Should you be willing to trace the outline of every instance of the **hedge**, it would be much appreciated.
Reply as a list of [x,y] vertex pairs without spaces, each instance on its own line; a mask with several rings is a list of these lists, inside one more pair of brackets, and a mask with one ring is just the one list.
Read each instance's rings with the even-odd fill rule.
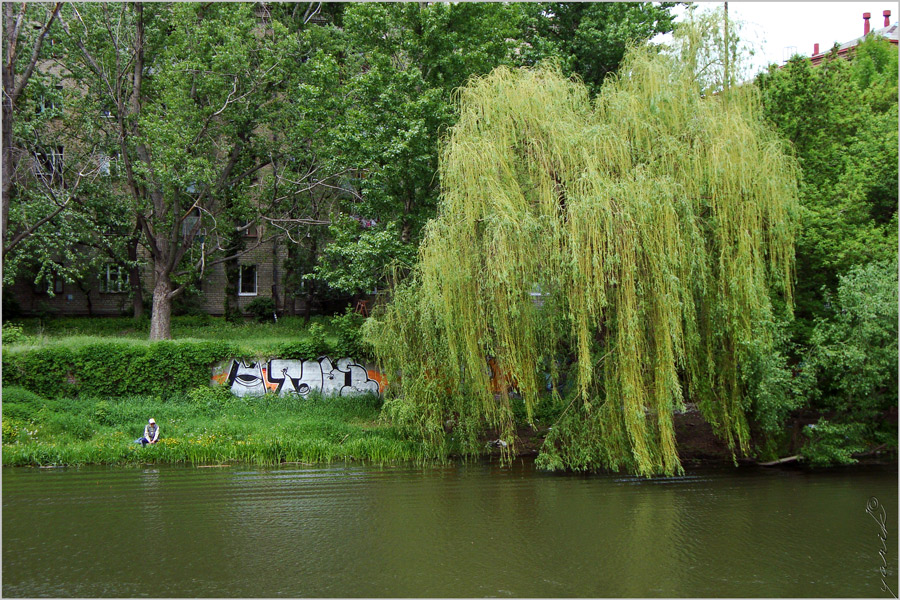
[[46,397],[75,397],[81,395],[90,397],[143,395],[152,396],[164,396],[186,392],[197,387],[209,385],[212,364],[241,354],[233,342],[185,340],[181,341],[164,341],[142,344],[124,341],[101,341],[74,347],[57,345],[11,352],[4,350],[2,356],[3,385],[18,385]]

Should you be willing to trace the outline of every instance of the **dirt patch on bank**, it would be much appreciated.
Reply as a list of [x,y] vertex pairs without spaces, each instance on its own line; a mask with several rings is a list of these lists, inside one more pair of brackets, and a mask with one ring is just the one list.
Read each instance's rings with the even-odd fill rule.
[[[714,432],[712,427],[701,415],[695,404],[687,403],[684,411],[674,413],[674,427],[679,457],[683,466],[718,465],[734,465],[736,460],[738,464],[751,465],[759,464],[755,458],[741,457],[739,453],[733,454],[726,444]],[[534,457],[538,455],[549,427],[541,427],[534,429],[528,426],[518,428],[516,444],[518,457]],[[801,447],[806,441],[802,433],[804,427],[817,421],[820,415],[816,413],[799,412],[791,416],[786,426],[791,434],[786,456],[799,454]],[[880,449],[854,455],[860,465],[874,465],[897,464],[897,453],[888,449]],[[489,454],[499,456],[502,450],[496,432],[485,436],[483,440],[489,450]],[[804,464],[795,460],[778,465],[785,467],[797,466]],[[897,412],[895,408],[888,416],[896,426]]]
[[[687,404],[684,411],[675,413],[674,418],[675,433],[678,446],[679,457],[684,464],[719,462],[733,463],[732,454],[725,443],[718,439],[709,423],[704,420],[695,405]],[[518,428],[516,444],[519,456],[535,456],[539,453],[548,429],[546,427],[535,429],[528,426]],[[491,449],[491,454],[500,454],[501,450],[496,438],[488,436],[484,441]]]

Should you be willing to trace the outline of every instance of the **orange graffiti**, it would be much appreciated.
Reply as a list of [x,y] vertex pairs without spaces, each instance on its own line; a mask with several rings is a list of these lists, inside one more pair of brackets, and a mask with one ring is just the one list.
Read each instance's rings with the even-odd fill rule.
[[268,377],[267,368],[263,367],[262,370],[263,381],[267,391],[272,392],[276,392],[279,386],[278,382],[271,382]]
[[379,387],[379,393],[383,393],[388,384],[386,378],[379,371],[375,370],[367,370],[367,374],[368,378],[373,380],[377,382]]

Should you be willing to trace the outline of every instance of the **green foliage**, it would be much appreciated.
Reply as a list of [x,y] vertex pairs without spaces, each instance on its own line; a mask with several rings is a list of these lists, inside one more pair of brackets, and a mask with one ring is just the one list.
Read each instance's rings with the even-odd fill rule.
[[841,424],[831,423],[821,418],[816,425],[808,425],[803,432],[809,441],[801,450],[801,455],[813,466],[817,467],[852,464],[857,462],[852,453],[864,451],[866,447],[866,436],[865,425],[860,423],[847,423]]
[[371,293],[380,286],[384,286],[387,278],[386,273],[390,267],[398,263],[407,269],[414,263],[415,247],[401,241],[397,223],[389,223],[382,227],[364,228],[355,220],[348,218],[343,218],[335,221],[328,229],[333,238],[323,251],[322,256],[314,271],[315,277],[320,279],[335,289],[350,294]]
[[213,386],[207,385],[194,388],[187,392],[186,397],[189,402],[198,407],[207,409],[212,414],[218,414],[226,407],[238,400],[231,392],[228,386]]
[[[627,56],[620,76],[607,81],[593,106],[586,89],[551,69],[523,70],[496,69],[489,77],[471,81],[460,93],[460,117],[445,145],[441,161],[442,202],[438,218],[428,224],[414,275],[398,288],[384,316],[364,327],[386,374],[402,373],[402,380],[389,388],[400,410],[428,444],[439,448],[447,442],[446,422],[456,416],[459,422],[497,430],[501,439],[514,440],[514,414],[508,389],[493,390],[487,367],[489,357],[522,397],[531,421],[545,385],[537,367],[562,360],[575,370],[577,409],[570,409],[544,445],[548,464],[570,468],[623,468],[645,475],[680,471],[671,415],[686,393],[735,452],[749,452],[749,417],[754,411],[746,379],[756,380],[758,399],[773,397],[759,382],[773,382],[779,365],[758,363],[775,346],[773,296],[790,306],[797,204],[796,167],[778,138],[760,121],[753,88],[734,88],[715,97],[701,97],[693,51],[678,59],[637,48]],[[531,293],[543,296],[539,307]]]
[[246,312],[254,316],[257,322],[265,322],[273,320],[273,317],[275,313],[275,303],[272,297],[257,297],[246,306]]
[[802,229],[797,241],[796,342],[806,345],[816,320],[827,313],[822,287],[834,293],[840,276],[854,266],[891,258],[897,254],[898,146],[897,47],[882,39],[870,39],[857,46],[854,60],[848,61],[833,55],[818,66],[812,66],[808,59],[796,57],[781,69],[773,65],[756,80],[761,89],[764,114],[793,145],[802,170],[800,190]]
[[[222,393],[221,388],[206,387],[165,398],[134,396],[113,399],[86,397],[53,401],[35,397],[27,391],[4,386],[3,465],[48,465],[172,463],[209,464],[236,462],[266,465],[287,461],[321,462],[359,460],[380,464],[425,459],[418,443],[406,439],[396,430],[378,422],[381,400],[375,395],[356,397],[276,397],[245,400]],[[142,432],[148,416],[154,416],[162,429],[159,443],[143,448],[133,442]]]
[[25,334],[22,326],[12,323],[5,323],[2,328],[2,340],[4,344],[13,344],[22,342],[27,340],[28,336]]
[[304,360],[310,360],[325,355],[330,354],[331,346],[327,343],[325,335],[325,327],[320,323],[312,323],[307,330],[306,337],[296,341],[283,345],[278,352],[278,358]]
[[628,46],[647,42],[657,34],[671,32],[673,28],[673,17],[671,10],[679,3],[673,2],[648,3],[628,2],[538,2],[522,4],[521,37],[522,43],[517,64],[532,66],[549,59],[561,65],[564,76],[578,76],[592,93],[596,94],[607,76],[617,71]]
[[92,342],[76,346],[58,345],[12,351],[3,350],[4,382],[11,385],[18,385],[48,397],[103,396],[115,396],[149,394],[164,396],[184,392],[193,388],[208,385],[211,365],[218,361],[238,355],[235,344],[213,341],[187,341],[140,344],[118,341]]
[[[184,341],[229,342],[236,352],[233,356],[264,356],[305,359],[326,355],[336,358],[337,351],[353,343],[353,328],[359,320],[353,316],[339,334],[331,318],[316,316],[308,323],[301,317],[281,317],[278,321],[260,324],[243,321],[238,324],[231,324],[222,319],[205,315],[173,317],[173,332]],[[60,346],[76,349],[84,346],[113,341],[141,346],[151,344],[145,339],[149,320],[134,321],[127,318],[71,318],[54,319],[42,322],[36,319],[21,319],[27,338],[16,344],[7,344],[4,350],[14,352],[33,351]],[[339,319],[336,323],[344,323],[346,319]]]
[[827,414],[829,419],[805,431],[810,441],[802,450],[803,454],[813,465],[846,464],[855,462],[851,454],[882,444],[896,449],[896,411],[898,392],[898,262],[894,259],[852,267],[846,274],[840,275],[836,295],[824,290],[826,313],[816,320],[801,372],[814,383],[808,395],[811,407]]
[[330,321],[332,328],[338,338],[332,349],[335,358],[342,357],[350,357],[356,360],[364,360],[372,357],[372,348],[362,336],[361,329],[366,319],[361,315],[348,307],[343,315],[332,317]]
[[20,386],[3,384],[3,417],[5,421],[7,418],[21,420],[26,420],[35,414],[45,405],[50,401],[46,400],[37,394]]
[[806,404],[810,391],[816,383],[808,370],[793,371],[788,364],[788,357],[791,351],[788,328],[789,319],[778,319],[762,325],[768,329],[771,336],[771,343],[764,340],[752,340],[747,344],[741,371],[743,385],[746,390],[746,400],[751,407],[752,424],[759,433],[763,434],[761,441],[764,446],[780,436],[786,420],[792,411]]
[[[126,337],[133,335],[144,339],[149,328],[149,318],[137,319],[126,317],[87,318],[81,317],[59,317],[42,321],[38,319],[24,318],[18,321],[23,325],[25,333],[30,336],[68,337],[75,336],[95,336]],[[185,326],[189,324],[196,327],[199,323],[199,319],[192,317],[179,317],[174,319],[176,325]]]
[[816,374],[820,394],[815,405],[831,411],[838,411],[848,420],[868,422],[884,411],[897,405],[898,389],[898,262],[894,259],[855,267],[840,277],[836,296],[826,293],[826,302],[831,307],[825,318],[817,320],[810,342],[809,369]]
[[333,30],[345,59],[334,69],[334,55],[320,55],[313,59],[333,76],[330,86],[346,93],[347,104],[335,119],[329,155],[365,176],[345,182],[351,192],[343,214],[377,224],[363,228],[351,218],[335,219],[329,230],[333,240],[325,249],[315,275],[335,288],[352,293],[368,293],[387,284],[386,266],[395,264],[410,269],[424,223],[435,214],[439,189],[437,171],[439,139],[458,116],[452,95],[470,76],[485,74],[498,64],[508,64],[517,31],[519,8],[501,3],[349,3],[343,11],[340,30]]

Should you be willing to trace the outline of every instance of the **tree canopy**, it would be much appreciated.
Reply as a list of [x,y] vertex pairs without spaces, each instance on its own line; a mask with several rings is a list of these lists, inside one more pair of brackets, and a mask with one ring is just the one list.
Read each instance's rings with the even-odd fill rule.
[[852,61],[843,60],[835,53],[818,66],[813,66],[807,58],[795,57],[782,68],[772,67],[758,77],[765,116],[791,144],[803,171],[800,186],[802,228],[797,244],[798,281],[797,312],[800,342],[808,339],[814,320],[825,315],[823,288],[834,293],[840,276],[854,266],[895,257],[897,253],[898,146],[897,47],[882,39],[869,39],[857,47]]
[[[478,432],[495,427],[510,453],[515,453],[513,402],[523,402],[529,419],[542,399],[545,372],[556,395],[562,373],[571,372],[575,383],[566,409],[545,440],[540,461],[546,468],[623,468],[645,475],[680,471],[672,417],[688,396],[736,452],[748,450],[750,400],[747,366],[772,349],[773,296],[790,304],[797,209],[797,168],[780,139],[761,121],[752,87],[702,98],[688,46],[682,59],[641,48],[630,51],[618,76],[607,80],[593,104],[585,87],[549,67],[514,70],[502,67],[466,86],[460,93],[460,117],[444,145],[440,168],[442,195],[437,218],[427,225],[415,272],[368,332],[388,375],[401,377],[387,410],[437,448],[446,443],[448,422],[473,452]],[[492,389],[488,363],[510,385]]]

